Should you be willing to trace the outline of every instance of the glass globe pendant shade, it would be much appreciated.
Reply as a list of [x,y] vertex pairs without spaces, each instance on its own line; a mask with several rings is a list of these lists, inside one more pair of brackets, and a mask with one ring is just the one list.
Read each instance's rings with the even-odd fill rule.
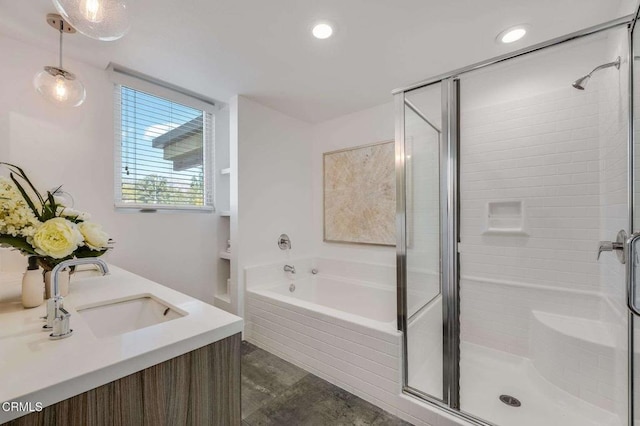
[[66,21],[79,32],[91,38],[103,41],[111,41],[119,39],[126,34],[130,27],[129,15],[126,0],[53,0],[53,4],[62,17]]
[[86,92],[83,84],[75,78],[75,75],[60,68],[47,66],[34,77],[33,83],[36,90],[39,93],[45,98],[55,104],[63,106],[76,107],[82,104],[86,97]]

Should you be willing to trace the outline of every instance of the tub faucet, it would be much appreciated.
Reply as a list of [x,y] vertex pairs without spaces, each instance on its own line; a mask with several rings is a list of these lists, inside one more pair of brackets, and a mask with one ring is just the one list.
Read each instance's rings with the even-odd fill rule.
[[90,258],[80,258],[67,260],[62,262],[55,266],[51,272],[52,296],[47,302],[46,323],[43,327],[44,331],[53,330],[49,337],[55,340],[69,337],[72,333],[69,320],[70,316],[69,312],[64,309],[63,304],[63,298],[60,294],[59,283],[59,273],[63,270],[72,266],[92,264],[98,266],[103,275],[109,274],[109,269],[106,263],[102,259],[88,257]]
[[284,271],[287,272],[291,272],[289,273],[295,274],[296,272],[296,270],[294,266],[286,265],[284,267]]

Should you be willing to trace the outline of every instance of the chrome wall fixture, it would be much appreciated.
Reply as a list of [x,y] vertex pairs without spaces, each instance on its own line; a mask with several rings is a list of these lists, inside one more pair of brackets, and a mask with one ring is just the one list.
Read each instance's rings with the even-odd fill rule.
[[65,21],[60,15],[54,14],[47,14],[46,21],[50,26],[59,31],[59,62],[58,66],[45,66],[43,70],[36,74],[33,83],[36,90],[39,93],[46,99],[58,105],[72,107],[76,107],[82,104],[86,97],[86,92],[84,86],[75,74],[63,68],[63,33],[73,34],[77,31]]
[[596,67],[588,74],[578,79],[572,83],[573,87],[579,90],[585,90],[585,87],[588,82],[593,74],[598,71],[607,68],[614,67],[619,70],[621,62],[621,58],[619,55],[616,60]]
[[[460,213],[459,208],[459,106],[460,86],[459,77],[463,74],[571,41],[612,29],[624,27],[631,28],[640,12],[634,16],[627,16],[554,39],[424,80],[404,88],[397,89],[392,92],[395,98],[396,180],[396,227],[397,231],[396,254],[398,329],[402,332],[403,352],[403,392],[412,395],[437,408],[475,425],[490,426],[488,422],[460,410],[460,339],[459,260],[458,253]],[[405,112],[408,108],[421,116],[415,107],[405,96],[408,92],[435,84],[442,84],[442,130],[425,120],[432,127],[442,134],[440,161],[440,198],[441,212],[440,247],[443,331],[443,399],[437,398],[409,385],[407,338],[408,323],[407,282],[406,172],[405,149]],[[633,179],[631,175],[633,171],[633,101],[631,92],[630,99],[629,163],[629,187],[630,231],[633,224]],[[620,67],[621,57],[614,61],[597,67],[587,75],[576,81],[573,86],[581,90],[594,73],[605,68]],[[630,315],[629,326],[629,372],[633,375],[633,319]],[[631,310],[640,315],[640,306],[636,306],[635,288],[629,287],[629,302]],[[627,257],[628,285],[630,276],[635,277],[636,271],[632,269],[634,263]],[[640,234],[635,234],[626,244],[640,244]],[[630,376],[629,399],[633,402],[633,378]],[[629,424],[633,424],[633,403],[629,405]],[[612,245],[610,249],[622,252]]]
[[286,234],[281,234],[278,238],[277,242],[278,246],[281,250],[290,250],[292,246],[291,241],[288,235]]

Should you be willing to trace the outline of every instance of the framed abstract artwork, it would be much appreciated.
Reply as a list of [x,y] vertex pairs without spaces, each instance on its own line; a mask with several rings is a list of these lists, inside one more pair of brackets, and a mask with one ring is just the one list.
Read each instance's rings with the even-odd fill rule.
[[323,157],[324,191],[324,242],[333,242],[395,246],[396,236],[395,151],[394,141],[387,141],[325,153]]

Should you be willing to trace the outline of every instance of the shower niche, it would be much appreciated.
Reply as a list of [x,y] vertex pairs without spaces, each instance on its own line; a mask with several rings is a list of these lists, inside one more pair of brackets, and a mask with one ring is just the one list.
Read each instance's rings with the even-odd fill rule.
[[486,230],[483,234],[499,234],[526,235],[525,228],[524,205],[523,201],[488,201],[486,211]]

